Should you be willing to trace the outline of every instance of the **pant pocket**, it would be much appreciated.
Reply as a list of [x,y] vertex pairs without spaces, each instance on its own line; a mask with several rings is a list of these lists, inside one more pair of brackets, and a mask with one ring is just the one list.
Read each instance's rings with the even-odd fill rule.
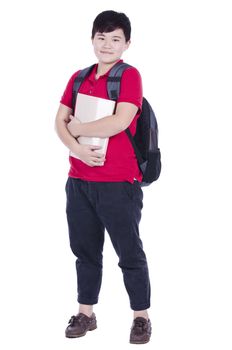
[[128,196],[130,200],[134,200],[138,198],[138,199],[142,200],[143,198],[143,191],[142,191],[140,183],[137,181],[133,182],[135,183],[124,182],[123,184],[124,186],[124,190],[127,195]]

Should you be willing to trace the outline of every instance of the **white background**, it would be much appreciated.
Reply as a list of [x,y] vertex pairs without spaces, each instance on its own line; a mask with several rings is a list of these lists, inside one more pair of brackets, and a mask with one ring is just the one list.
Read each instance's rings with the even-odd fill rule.
[[95,310],[98,318],[98,330],[88,333],[85,338],[70,340],[64,338],[64,331],[70,316],[77,312],[76,293],[75,259],[69,248],[65,211],[65,198],[64,187],[68,170],[68,152],[54,132],[54,120],[61,96],[71,74],[95,62],[90,39],[92,23],[98,12],[110,9],[125,12],[132,21],[132,44],[123,59],[138,68],[143,77],[144,93],[154,108],[159,122],[163,167],[162,175],[156,183],[144,190],[144,205],[141,234],[149,263],[152,287],[152,306],[150,316],[153,326],[153,340],[145,347],[160,350],[231,349],[232,310],[231,259],[231,174],[231,116],[232,70],[230,1],[194,1],[168,0],[135,2],[129,1],[79,1],[69,0],[43,1],[1,1],[0,15],[1,51],[0,81],[1,87],[1,127],[0,131],[1,173],[0,191],[1,207],[1,235],[0,252],[1,286],[0,312],[2,349],[89,349],[95,348],[128,349],[136,347],[128,344],[132,315],[115,254],[107,237],[104,253],[104,275],[100,301]]

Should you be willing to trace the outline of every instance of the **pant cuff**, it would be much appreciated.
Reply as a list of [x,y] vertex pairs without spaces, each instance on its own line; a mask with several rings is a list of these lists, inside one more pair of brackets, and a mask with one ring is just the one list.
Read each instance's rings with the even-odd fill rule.
[[91,299],[93,300],[89,299],[85,299],[77,297],[79,298],[77,300],[79,304],[89,305],[93,305],[98,303],[98,299]]
[[150,308],[150,303],[145,303],[147,304],[136,305],[132,305],[131,303],[131,309],[134,311],[140,311],[145,310]]

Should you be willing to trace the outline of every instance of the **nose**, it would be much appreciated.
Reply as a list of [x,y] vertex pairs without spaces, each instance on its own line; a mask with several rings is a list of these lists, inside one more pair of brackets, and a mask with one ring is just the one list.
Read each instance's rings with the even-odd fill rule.
[[105,39],[104,44],[104,46],[102,47],[107,48],[111,48],[111,43],[109,39]]

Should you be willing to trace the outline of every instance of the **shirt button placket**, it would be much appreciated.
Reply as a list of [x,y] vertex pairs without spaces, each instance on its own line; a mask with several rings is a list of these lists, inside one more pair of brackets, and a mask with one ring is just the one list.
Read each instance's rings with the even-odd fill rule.
[[94,87],[93,83],[92,82],[89,90],[89,94],[92,94]]

